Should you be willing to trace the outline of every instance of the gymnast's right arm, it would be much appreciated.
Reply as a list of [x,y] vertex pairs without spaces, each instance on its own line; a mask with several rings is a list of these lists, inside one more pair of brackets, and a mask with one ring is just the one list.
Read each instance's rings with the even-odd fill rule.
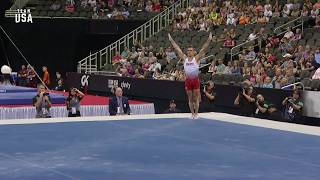
[[186,59],[187,56],[183,53],[181,49],[173,39],[170,34],[169,32],[168,34],[169,40],[175,50],[178,54],[179,58],[183,60]]

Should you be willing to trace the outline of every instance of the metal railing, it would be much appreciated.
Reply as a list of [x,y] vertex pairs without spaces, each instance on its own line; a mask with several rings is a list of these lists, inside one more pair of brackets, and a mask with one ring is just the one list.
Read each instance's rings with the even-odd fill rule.
[[301,85],[303,91],[305,89],[304,84],[302,82],[298,82],[296,83],[290,84],[283,87],[280,89],[286,89],[287,88],[294,87],[295,90],[297,85]]
[[180,9],[187,8],[190,4],[190,0],[180,0],[175,3],[162,12],[157,15],[153,18],[147,22],[110,45],[90,55],[79,61],[77,69],[79,73],[85,72],[86,73],[92,73],[97,71],[102,68],[106,64],[112,64],[112,58],[117,52],[121,52],[125,47],[129,47],[133,46],[136,41],[141,42],[146,40],[163,29],[170,25],[170,24],[177,14]]
[[[241,53],[240,48],[246,45],[250,44],[250,46],[254,46],[258,44],[260,47],[261,49],[261,41],[259,41],[260,37],[255,37],[257,38],[252,39],[254,40],[246,41],[238,45],[231,48],[230,53],[230,58],[232,62],[233,58],[233,57]],[[238,49],[238,50],[235,54],[234,51],[236,50]],[[254,42],[257,41],[257,43]]]
[[[281,29],[290,27],[292,28],[296,28],[300,26],[301,26],[301,34],[303,34],[304,30],[303,24],[304,22],[304,17],[301,16],[288,22],[274,29],[274,34],[275,32],[278,36],[283,34],[287,32],[287,30],[283,31],[282,31],[279,33],[278,33]],[[294,26],[289,26],[292,25]],[[302,22],[299,22],[300,21]]]

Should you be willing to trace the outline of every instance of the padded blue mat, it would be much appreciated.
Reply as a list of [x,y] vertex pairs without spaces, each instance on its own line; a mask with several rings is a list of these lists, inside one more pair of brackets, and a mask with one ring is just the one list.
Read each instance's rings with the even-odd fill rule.
[[249,126],[202,119],[195,121],[184,119],[161,119],[157,120],[140,120],[88,122],[21,125],[0,125],[0,179],[9,180],[67,180],[72,179],[95,180],[253,180],[319,180],[320,174],[320,138],[315,136]]
[[[0,93],[0,105],[26,105],[24,104],[28,105],[32,104],[32,100],[33,98],[36,94],[36,92],[25,92],[21,93],[21,92],[19,93]],[[64,104],[65,102],[66,97],[60,94],[50,94],[51,100],[53,104]]]
[[0,93],[17,93],[21,92],[19,93],[24,92],[37,92],[37,89],[36,88],[32,88],[17,86],[1,85],[0,86]]

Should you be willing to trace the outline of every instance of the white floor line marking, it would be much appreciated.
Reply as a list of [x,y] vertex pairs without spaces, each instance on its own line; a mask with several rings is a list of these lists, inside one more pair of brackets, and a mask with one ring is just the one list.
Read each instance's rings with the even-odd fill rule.
[[[201,113],[198,117],[217,121],[230,122],[228,123],[242,124],[252,126],[275,129],[285,131],[295,132],[300,133],[320,136],[320,127],[309,126],[282,122],[273,121],[255,118],[238,116],[224,113]],[[103,121],[126,120],[154,120],[168,118],[183,118],[188,119],[191,113],[180,113],[178,114],[170,114],[136,115],[112,116],[87,117],[65,118],[38,119],[6,120],[0,120],[0,125],[27,124],[55,123],[70,122],[80,122]]]

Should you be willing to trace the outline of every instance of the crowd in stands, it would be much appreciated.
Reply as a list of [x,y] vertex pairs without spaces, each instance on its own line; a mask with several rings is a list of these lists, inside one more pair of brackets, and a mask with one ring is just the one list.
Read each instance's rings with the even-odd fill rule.
[[147,1],[141,0],[56,0],[51,4],[50,9],[56,11],[63,9],[68,12],[74,12],[77,10],[88,10],[93,12],[92,18],[97,19],[114,19],[123,20],[129,17],[131,11],[135,11],[142,12],[140,11],[153,12],[159,12],[174,3],[174,0],[166,0],[162,1],[156,0],[151,1],[151,0]]
[[[270,88],[281,88],[287,85],[302,80],[304,72],[308,72],[309,78],[317,78],[319,74],[317,70],[320,66],[320,47],[315,47],[305,46],[298,43],[303,37],[300,27],[295,29],[287,28],[286,33],[280,36],[276,34],[266,34],[263,25],[259,31],[254,30],[248,37],[248,41],[260,37],[260,46],[251,46],[245,49],[232,61],[225,58],[214,58],[207,73],[213,77],[220,74],[227,75],[237,75],[242,77],[244,81],[255,87]],[[201,30],[210,31],[211,25],[230,24],[236,25],[240,23],[242,15],[248,18],[248,22],[253,23],[261,22],[258,18],[263,15],[267,22],[271,18],[280,16],[285,17],[309,16],[314,19],[316,23],[311,26],[316,29],[319,20],[320,0],[314,4],[307,0],[302,4],[298,1],[294,1],[288,0],[286,4],[282,5],[277,1],[273,5],[267,0],[264,5],[258,2],[254,4],[241,2],[238,4],[233,1],[223,1],[219,5],[218,1],[214,1],[209,5],[190,8],[180,14],[172,26],[177,30]],[[145,48],[141,43],[136,43],[132,49],[127,48],[122,52],[117,52],[112,60],[113,66],[117,67],[116,70],[119,76],[139,78],[147,78],[184,81],[184,75],[182,67],[176,54],[170,47],[165,48],[161,46],[158,51],[151,46]],[[222,34],[216,35],[215,41],[224,41],[223,47],[231,47],[235,45],[234,39],[236,39],[235,27],[228,30],[227,27]],[[231,16],[233,19],[229,20]]]
[[287,0],[285,4],[281,3],[286,1],[281,1],[277,0],[272,4],[270,0],[266,0],[263,4],[261,1],[233,1],[229,0],[223,1],[216,0],[209,3],[197,1],[200,5],[188,8],[184,11],[179,13],[175,20],[173,24],[173,30],[179,30],[181,31],[190,30],[209,31],[212,26],[227,25],[233,25],[235,26],[239,24],[242,25],[260,23],[264,24],[268,22],[272,19],[275,19],[280,17],[293,18],[302,16],[305,17],[309,16],[317,20],[318,25],[319,23],[319,11],[320,1],[319,1],[313,5],[310,0],[305,0],[304,3],[298,0]]

